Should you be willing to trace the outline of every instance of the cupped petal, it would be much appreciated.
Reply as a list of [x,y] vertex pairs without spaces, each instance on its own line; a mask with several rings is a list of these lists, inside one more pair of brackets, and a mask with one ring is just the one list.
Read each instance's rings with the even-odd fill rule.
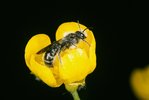
[[57,59],[55,64],[59,64],[56,66],[59,66],[59,71],[60,77],[64,82],[66,84],[74,83],[82,80],[85,79],[85,78],[88,74],[90,70],[90,65],[88,64],[89,60],[87,55],[85,51],[85,50],[78,48],[74,49],[68,49],[61,53],[61,62],[58,60]]
[[37,60],[36,55],[32,55],[31,58],[30,63],[30,67],[29,68],[35,76],[39,77],[39,79],[40,79],[49,86],[52,87],[59,87],[62,83],[62,81],[57,81],[52,71],[52,68],[50,68],[37,62],[36,60],[36,58]]
[[44,34],[38,34],[34,36],[28,41],[28,42],[25,48],[25,60],[28,67],[30,66],[30,59],[32,54],[35,54],[40,50],[50,44],[51,44],[50,37],[49,39],[48,35]]
[[[56,40],[58,40],[64,37],[70,33],[74,33],[79,30],[80,30],[78,25],[78,23],[74,22],[64,22],[66,23],[62,23],[58,28],[56,32]],[[80,23],[79,25],[82,26]]]
[[91,73],[95,70],[96,66],[96,53],[95,48],[96,50],[96,44],[94,36],[93,37],[90,48],[89,49],[89,57],[90,61],[89,59],[90,63],[91,69],[89,73]]
[[[84,31],[84,33],[87,38],[86,37],[85,41],[89,42],[87,43],[83,41],[80,41],[77,46],[79,48],[81,48],[85,50],[90,60],[89,60],[88,64],[90,64],[90,71],[89,73],[93,72],[96,67],[96,53],[95,48],[96,50],[96,45],[95,38],[92,31],[88,29]],[[75,33],[76,31],[80,31],[80,30],[82,31],[87,27],[83,25],[75,22],[66,22],[62,24],[61,24],[58,28],[56,32],[56,40],[58,40],[64,37],[68,34],[71,33]]]
[[25,61],[28,67],[32,73],[48,85],[52,87],[58,87],[63,83],[59,78],[57,81],[57,75],[56,77],[54,71],[53,73],[53,68],[50,68],[45,65],[42,58],[43,56],[43,54],[35,54],[43,48],[50,44],[51,44],[50,37],[49,39],[48,35],[44,34],[38,34],[34,36],[28,41],[28,42],[25,48]]

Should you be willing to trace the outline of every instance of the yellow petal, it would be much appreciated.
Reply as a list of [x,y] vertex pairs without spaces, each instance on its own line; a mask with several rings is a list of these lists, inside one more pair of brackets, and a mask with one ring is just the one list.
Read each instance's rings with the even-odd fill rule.
[[56,60],[57,63],[54,64],[60,64],[56,66],[59,66],[59,71],[61,79],[63,79],[64,83],[67,84],[68,84],[80,81],[81,80],[85,79],[85,78],[88,74],[90,70],[90,65],[88,64],[89,60],[87,55],[85,51],[85,50],[78,48],[74,49],[68,49],[61,53],[61,62],[62,60],[61,64],[59,60]]
[[[58,40],[64,37],[70,33],[74,33],[79,30],[80,30],[78,24],[79,23],[73,22],[64,22],[66,23],[62,23],[58,28],[56,32],[56,40]],[[84,28],[85,30],[85,25],[84,27],[83,25],[79,24],[81,28],[83,30]],[[83,29],[82,28],[82,27],[83,26]]]
[[131,80],[131,85],[133,90],[137,97],[141,99],[142,100],[142,99],[145,100],[149,100],[149,65],[147,68],[143,69],[135,69],[132,73],[131,78],[130,82]]
[[[84,41],[80,41],[78,45],[76,46],[83,49],[85,49],[85,50],[89,57],[90,61],[87,63],[90,64],[91,69],[89,73],[93,72],[96,67],[96,53],[95,48],[96,50],[96,44],[94,36],[92,31],[88,29],[83,33],[85,34],[87,38],[85,39],[90,45],[90,46],[85,42]],[[67,22],[62,24],[58,27],[58,28],[56,32],[56,40],[58,40],[64,37],[68,34],[71,33],[75,33],[76,31],[83,30],[87,27],[81,24],[77,25],[79,24],[75,22]],[[80,26],[80,30],[79,27],[79,25]]]
[[38,34],[34,36],[28,41],[28,42],[25,48],[25,59],[27,66],[30,66],[30,59],[32,54],[35,54],[40,50],[50,44],[51,44],[50,38],[45,34]]
[[33,36],[28,42],[25,49],[25,60],[28,67],[33,74],[38,77],[44,82],[48,85],[52,87],[57,87],[61,85],[62,83],[63,82],[59,79],[60,80],[57,80],[57,76],[54,75],[52,71],[53,71],[53,68],[48,68],[50,67],[45,66],[42,58],[43,55],[37,55],[36,53],[41,50],[41,49],[45,47],[51,43],[50,38],[45,34],[38,34],[34,36]]
[[96,43],[94,37],[93,37],[90,48],[89,49],[89,57],[90,61],[89,59],[90,63],[91,68],[92,67],[89,73],[93,72],[95,70],[96,66],[96,50],[95,52],[96,47]]
[[57,81],[53,73],[52,74],[52,70],[51,69],[53,68],[50,68],[44,65],[42,65],[37,62],[35,56],[36,58],[36,55],[32,55],[31,58],[30,63],[30,67],[29,68],[33,73],[34,74],[38,77],[45,83],[49,86],[52,87],[59,87],[62,83],[62,81]]

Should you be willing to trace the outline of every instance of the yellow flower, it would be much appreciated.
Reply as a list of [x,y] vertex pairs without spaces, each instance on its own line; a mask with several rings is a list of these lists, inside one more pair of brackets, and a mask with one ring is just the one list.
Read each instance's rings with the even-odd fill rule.
[[[87,75],[94,71],[94,70],[96,66],[96,56],[95,52],[96,44],[94,36],[92,32],[88,29],[83,33],[88,37],[85,39],[89,44],[89,45],[85,42],[84,41],[80,41],[75,48],[71,48],[61,51],[60,55],[62,63],[60,61],[58,58],[58,56],[56,56],[53,63],[53,67],[49,67],[44,64],[43,59],[44,54],[37,54],[37,52],[41,50],[43,48],[51,44],[50,38],[45,34],[38,34],[32,37],[28,42],[25,49],[25,60],[28,67],[32,73],[48,85],[48,86],[53,87],[58,87],[63,84],[65,84],[67,90],[69,90],[69,86],[72,86],[85,85],[85,79]],[[75,22],[68,22],[61,24],[58,28],[56,32],[56,40],[58,40],[65,37],[67,34],[71,33],[75,33],[76,31],[83,30],[87,27],[79,23],[79,25]]]
[[132,72],[130,80],[131,84],[131,86],[135,94],[139,99],[144,100],[149,100],[149,66],[148,66],[143,69],[136,69]]

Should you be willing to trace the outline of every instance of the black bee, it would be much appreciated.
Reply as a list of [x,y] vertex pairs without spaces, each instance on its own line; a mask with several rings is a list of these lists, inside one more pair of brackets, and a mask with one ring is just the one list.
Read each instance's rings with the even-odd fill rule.
[[70,33],[63,38],[59,40],[54,42],[46,47],[42,49],[38,52],[36,53],[39,54],[44,53],[45,51],[44,58],[44,63],[50,67],[54,66],[53,65],[53,61],[56,55],[58,54],[58,56],[61,63],[60,54],[61,51],[71,47],[72,46],[78,47],[75,45],[78,44],[80,40],[82,40],[88,44],[88,45],[90,44],[86,41],[85,40],[86,36],[83,34],[86,29],[89,29],[87,28],[86,28],[82,31],[77,31],[74,33]]
[[42,49],[38,52],[36,53],[39,54],[44,53],[45,51],[44,58],[44,63],[47,65],[52,67],[53,65],[53,61],[56,55],[56,54],[60,54],[61,46],[61,44],[56,41],[46,47]]

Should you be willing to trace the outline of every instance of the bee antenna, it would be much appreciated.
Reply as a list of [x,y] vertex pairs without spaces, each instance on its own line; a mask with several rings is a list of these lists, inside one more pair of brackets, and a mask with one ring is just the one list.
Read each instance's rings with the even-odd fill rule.
[[86,40],[82,39],[86,44],[87,42],[87,44],[90,48],[90,45]]
[[78,25],[80,32],[81,30],[79,20],[77,20]]
[[85,28],[82,32],[84,33],[85,30],[89,28]]
[[[85,28],[82,32],[83,32],[88,29],[93,29],[93,27],[89,27]],[[81,30],[79,20],[77,20],[78,25],[80,32]]]
[[85,28],[82,32],[83,32],[88,29],[93,29],[93,27],[89,27]]

